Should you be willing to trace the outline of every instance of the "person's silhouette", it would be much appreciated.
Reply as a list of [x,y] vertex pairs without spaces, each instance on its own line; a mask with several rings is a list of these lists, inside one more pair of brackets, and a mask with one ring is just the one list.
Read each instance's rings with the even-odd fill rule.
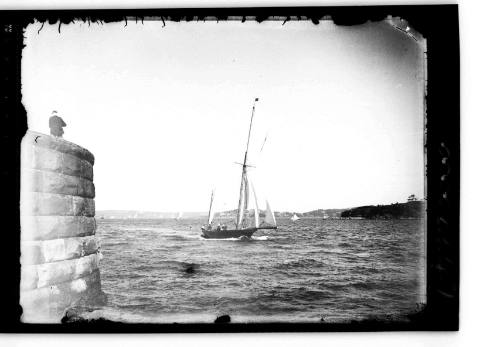
[[64,133],[63,127],[67,126],[66,125],[62,118],[57,115],[57,111],[52,111],[52,115],[49,119],[50,134],[56,137],[61,137]]

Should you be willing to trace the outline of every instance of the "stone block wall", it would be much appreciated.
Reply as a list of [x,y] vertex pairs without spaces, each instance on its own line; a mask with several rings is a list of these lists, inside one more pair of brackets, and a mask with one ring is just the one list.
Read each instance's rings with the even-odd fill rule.
[[66,309],[74,305],[90,305],[104,301],[104,295],[101,290],[99,266],[100,255],[98,242],[95,237],[96,228],[94,198],[93,169],[94,157],[88,150],[60,138],[28,131],[22,142],[21,157],[21,268],[20,303],[23,309],[22,321],[28,323],[52,323],[60,321]]

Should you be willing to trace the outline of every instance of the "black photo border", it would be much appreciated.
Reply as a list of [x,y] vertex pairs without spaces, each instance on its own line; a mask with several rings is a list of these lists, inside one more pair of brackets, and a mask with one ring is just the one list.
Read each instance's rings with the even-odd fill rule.
[[[200,8],[164,9],[57,10],[0,11],[0,99],[3,165],[1,170],[3,189],[3,246],[0,251],[0,262],[4,265],[0,296],[2,300],[2,313],[0,317],[0,332],[45,333],[147,333],[165,332],[174,333],[199,332],[310,332],[333,331],[408,331],[425,330],[458,331],[459,313],[459,213],[460,171],[460,95],[458,5],[406,5],[400,6],[273,7]],[[428,80],[426,101],[427,109],[426,138],[427,168],[427,303],[423,309],[408,317],[407,321],[354,321],[347,323],[305,323],[151,324],[126,324],[101,320],[82,323],[58,324],[26,324],[20,322],[21,308],[19,304],[20,261],[20,226],[19,209],[20,187],[20,142],[27,129],[26,111],[21,102],[21,54],[23,46],[23,28],[35,21],[67,24],[76,19],[84,19],[98,25],[106,22],[121,21],[125,17],[134,17],[140,21],[147,17],[160,17],[165,20],[182,21],[213,18],[222,21],[231,17],[252,18],[260,22],[275,16],[291,18],[298,16],[316,23],[321,17],[330,16],[337,25],[355,25],[384,19],[389,15],[403,18],[427,40],[427,76]]]

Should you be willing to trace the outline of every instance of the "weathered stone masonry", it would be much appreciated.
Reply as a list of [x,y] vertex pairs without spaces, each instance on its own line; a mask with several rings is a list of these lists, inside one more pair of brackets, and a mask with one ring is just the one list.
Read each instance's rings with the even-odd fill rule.
[[22,142],[21,175],[21,280],[20,303],[23,309],[22,321],[30,323],[45,322],[60,322],[65,310],[72,305],[93,303],[103,299],[100,280],[99,263],[100,256],[98,243],[95,237],[96,228],[94,200],[95,192],[93,181],[93,171],[94,157],[89,151],[68,141],[43,134],[28,131]]

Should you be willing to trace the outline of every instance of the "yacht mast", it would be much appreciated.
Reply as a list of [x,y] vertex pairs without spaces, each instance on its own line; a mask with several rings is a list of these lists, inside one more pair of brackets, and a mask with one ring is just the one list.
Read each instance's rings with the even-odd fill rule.
[[236,229],[240,229],[242,224],[244,213],[244,201],[246,201],[246,197],[244,197],[245,193],[245,187],[247,164],[246,166],[247,156],[250,138],[253,119],[255,108],[256,102],[260,99],[255,98],[252,109],[252,113],[251,118],[248,135],[246,149],[242,166],[242,174],[240,186],[240,191],[238,207],[237,216],[237,222]]

